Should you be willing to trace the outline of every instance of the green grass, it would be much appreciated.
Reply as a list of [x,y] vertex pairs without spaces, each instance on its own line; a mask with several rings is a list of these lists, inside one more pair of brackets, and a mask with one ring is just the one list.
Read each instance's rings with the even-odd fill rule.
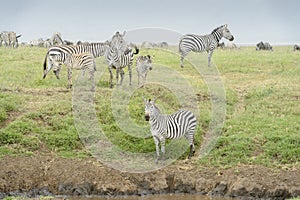
[[10,95],[2,93],[0,93],[0,125],[1,125],[9,118],[8,114],[13,112],[17,110],[21,102],[20,101],[16,95]]
[[[213,57],[213,62],[219,69],[226,93],[226,118],[221,135],[213,149],[209,155],[199,160],[198,164],[202,166],[230,167],[242,164],[261,165],[272,167],[280,167],[299,166],[300,160],[300,126],[299,122],[300,108],[300,86],[299,82],[300,70],[300,52],[293,52],[292,47],[279,46],[274,48],[274,52],[255,51],[255,47],[242,47],[238,50],[215,50]],[[51,152],[63,157],[84,157],[91,156],[85,149],[79,137],[74,119],[72,99],[72,92],[67,90],[66,68],[63,67],[60,80],[56,79],[53,73],[49,73],[46,79],[42,79],[43,65],[46,48],[35,48],[21,47],[17,49],[0,48],[0,156],[11,155],[31,155]],[[181,107],[180,100],[185,97],[198,100],[199,111],[199,121],[196,133],[196,148],[199,149],[212,120],[211,111],[212,107],[210,93],[203,76],[185,60],[185,68],[180,68],[178,55],[169,51],[154,49],[141,49],[141,54],[147,54],[154,55],[154,69],[148,74],[148,79],[153,80],[155,72],[160,71],[161,78],[167,77],[172,87],[180,90],[180,77],[185,80],[194,91],[196,96],[190,96],[184,88],[181,92],[183,96],[179,98],[167,86],[158,83],[148,84],[143,88],[136,89],[131,96],[128,107],[129,115],[133,122],[144,129],[140,134],[149,134],[149,124],[144,119],[144,106],[142,96],[147,98],[158,97],[157,103],[163,112],[170,114]],[[97,60],[95,107],[97,120],[110,141],[123,150],[131,152],[152,152],[156,149],[152,138],[138,138],[124,132],[119,126],[113,114],[111,106],[113,93],[116,89],[109,89],[109,74],[103,57]],[[83,140],[97,141],[99,135],[94,135],[89,138],[82,137]],[[133,85],[137,84],[136,72],[133,67]],[[190,57],[204,56],[206,61],[206,53],[200,54],[192,53]],[[80,72],[74,70],[73,83]],[[122,117],[123,111],[117,108],[116,113]],[[128,79],[128,74],[126,70],[124,79]],[[167,70],[160,66],[168,66]],[[187,157],[187,153],[180,158]],[[210,70],[205,66],[204,70]]]

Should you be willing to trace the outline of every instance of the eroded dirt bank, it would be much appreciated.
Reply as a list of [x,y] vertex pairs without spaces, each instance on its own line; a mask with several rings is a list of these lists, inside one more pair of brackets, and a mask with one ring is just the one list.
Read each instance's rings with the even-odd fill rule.
[[49,156],[35,156],[31,157],[5,157],[0,160],[0,199],[7,195],[16,195],[20,194],[32,197],[39,195],[136,195],[141,195],[159,193],[195,193],[212,195],[216,196],[237,197],[245,199],[284,199],[290,197],[300,196],[300,169],[287,170],[271,169],[259,166],[241,166],[231,169],[219,171],[215,169],[203,168],[200,169],[189,163],[184,161],[179,161],[167,168],[162,169],[158,171],[144,174],[136,174],[124,173],[107,167],[98,162],[94,159],[71,159]]

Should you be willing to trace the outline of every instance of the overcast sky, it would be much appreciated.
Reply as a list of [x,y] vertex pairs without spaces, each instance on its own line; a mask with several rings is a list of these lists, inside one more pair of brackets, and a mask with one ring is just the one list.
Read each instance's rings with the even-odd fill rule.
[[[235,37],[235,43],[240,44],[254,44],[260,41],[267,41],[273,44],[288,44],[300,43],[300,0],[204,0],[128,0],[124,1],[108,0],[46,0],[0,0],[1,5],[0,20],[0,31],[14,31],[23,36],[18,40],[21,42],[41,38],[45,39],[51,37],[54,32],[61,32],[63,39],[74,41],[104,41],[110,38],[117,31],[123,32],[126,29],[128,38],[132,42],[140,42],[140,40],[157,41],[167,40],[170,33],[170,42],[174,42],[174,38],[178,37],[182,34],[193,33],[201,35],[209,33],[215,28],[224,24],[228,24],[229,29]],[[138,39],[138,33],[144,34]]]

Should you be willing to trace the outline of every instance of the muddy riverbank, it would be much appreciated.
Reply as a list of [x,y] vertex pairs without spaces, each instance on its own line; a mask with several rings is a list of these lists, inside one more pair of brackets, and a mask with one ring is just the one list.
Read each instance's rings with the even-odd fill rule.
[[44,156],[20,157],[4,157],[0,159],[0,198],[10,195],[25,195],[29,197],[34,197],[38,195],[105,195],[109,196],[124,195],[139,195],[173,193],[194,193],[206,195],[229,197],[235,197],[249,199],[282,199],[293,197],[300,196],[300,169],[290,169],[286,170],[278,169],[271,169],[260,166],[239,166],[231,169],[223,170],[219,170],[212,168],[207,168],[197,167],[189,162],[183,161],[178,161],[174,164],[168,167],[155,172],[151,172],[143,174],[137,174],[125,173],[109,168],[92,158],[84,159],[72,159],[57,157],[49,155]]

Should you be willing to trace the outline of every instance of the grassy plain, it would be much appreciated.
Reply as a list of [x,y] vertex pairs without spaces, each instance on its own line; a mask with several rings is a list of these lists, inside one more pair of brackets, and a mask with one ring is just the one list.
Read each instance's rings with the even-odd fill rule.
[[[300,72],[300,52],[294,52],[292,46],[275,46],[273,52],[255,51],[255,47],[243,47],[233,50],[215,50],[213,60],[219,71],[226,93],[226,119],[222,128],[221,135],[209,155],[197,161],[200,166],[214,166],[224,168],[240,165],[262,165],[272,167],[299,167],[300,159],[300,86],[299,82]],[[26,156],[42,153],[51,153],[58,156],[71,157],[87,157],[92,156],[85,149],[79,137],[73,120],[72,103],[72,92],[67,89],[66,68],[63,67],[60,80],[56,79],[53,73],[49,73],[46,79],[42,79],[42,66],[47,49],[42,48],[20,47],[16,49],[10,49],[1,47],[0,53],[0,157],[7,155]],[[125,133],[118,125],[112,112],[111,101],[114,89],[109,88],[109,74],[103,58],[97,58],[95,105],[97,118],[103,130],[113,143],[124,150],[134,152],[146,152],[155,151],[154,143],[152,138],[136,138]],[[159,66],[148,74],[149,81],[156,79],[150,75],[157,69],[162,70],[161,65],[167,66],[173,72],[179,73],[195,92],[196,100],[200,111],[196,137],[196,145],[198,149],[207,132],[211,118],[211,97],[210,92],[200,73],[187,62],[185,68],[181,69],[179,65],[179,56],[169,51],[156,49],[141,49],[141,55],[154,55],[153,66]],[[171,113],[180,108],[180,102],[167,86],[149,83],[143,88],[136,88],[130,99],[128,107],[131,119],[140,126],[145,127],[145,133],[149,133],[149,124],[144,120],[143,113],[144,105],[141,96],[149,97],[158,97],[157,103],[164,112]],[[179,81],[165,71],[161,71],[163,77],[169,77],[170,84]],[[133,87],[137,87],[136,72],[133,68]],[[207,55],[192,53],[191,57]],[[74,72],[73,81],[80,72]],[[128,79],[128,73],[125,73],[125,79]],[[185,158],[186,154],[180,158]]]

